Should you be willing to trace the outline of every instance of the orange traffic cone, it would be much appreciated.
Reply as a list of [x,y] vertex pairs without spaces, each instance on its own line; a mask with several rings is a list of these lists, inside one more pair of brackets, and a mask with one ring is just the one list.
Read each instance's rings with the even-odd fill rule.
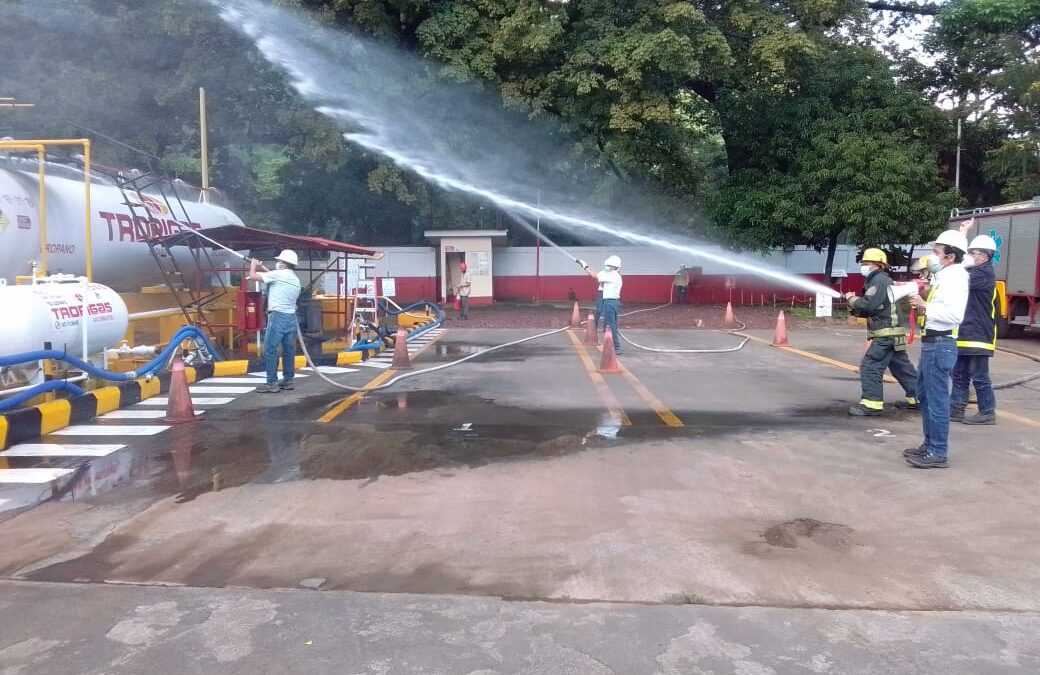
[[615,351],[612,333],[608,327],[604,331],[601,361],[599,369],[600,373],[620,373],[621,369]]
[[585,345],[596,346],[598,345],[594,313],[590,313],[587,318],[586,322],[585,341]]
[[732,326],[736,325],[736,321],[735,316],[733,311],[732,302],[728,302],[727,305],[725,314],[724,323],[727,326]]
[[580,317],[580,310],[579,303],[575,301],[570,322],[570,328],[575,330],[579,329],[581,320]]
[[394,354],[391,366],[393,369],[404,370],[412,368],[407,346],[407,331],[403,328],[399,328],[395,338]]
[[183,362],[178,355],[173,362],[171,370],[171,376],[168,394],[168,406],[166,415],[161,419],[168,423],[177,424],[197,421],[193,407]]
[[771,343],[775,346],[785,346],[789,344],[787,334],[786,321],[784,312],[781,310],[778,315],[773,342]]

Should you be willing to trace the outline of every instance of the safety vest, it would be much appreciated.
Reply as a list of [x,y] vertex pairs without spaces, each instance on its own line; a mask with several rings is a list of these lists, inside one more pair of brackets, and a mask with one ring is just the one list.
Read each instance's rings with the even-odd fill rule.
[[[923,310],[918,310],[917,321],[919,327],[923,330],[925,328],[927,316]],[[932,300],[936,291],[936,286],[933,284],[929,286],[929,290],[926,299],[926,303],[930,303]]]

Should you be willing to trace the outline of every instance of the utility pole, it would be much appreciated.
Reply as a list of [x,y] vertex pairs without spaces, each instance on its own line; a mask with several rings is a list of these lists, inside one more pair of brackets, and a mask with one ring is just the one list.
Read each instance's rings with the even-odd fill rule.
[[955,190],[958,195],[960,194],[961,170],[962,131],[962,119],[958,113],[957,124],[957,142],[956,157],[955,180]]
[[201,163],[201,170],[202,190],[201,201],[205,203],[208,202],[209,187],[208,146],[208,131],[205,89],[200,87],[199,92],[200,137],[201,149],[200,161]]

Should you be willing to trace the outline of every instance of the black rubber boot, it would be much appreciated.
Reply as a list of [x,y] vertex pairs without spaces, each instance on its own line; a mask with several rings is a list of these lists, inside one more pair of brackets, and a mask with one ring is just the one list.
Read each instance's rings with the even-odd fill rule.
[[962,418],[962,423],[966,425],[996,425],[996,414],[995,413],[980,413],[976,415]]

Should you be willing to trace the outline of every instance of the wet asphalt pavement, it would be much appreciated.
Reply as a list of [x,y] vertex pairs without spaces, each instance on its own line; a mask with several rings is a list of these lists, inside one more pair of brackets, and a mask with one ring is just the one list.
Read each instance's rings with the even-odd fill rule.
[[[901,450],[919,441],[919,419],[905,412],[868,420],[850,420],[843,411],[858,395],[857,374],[754,343],[737,354],[676,356],[628,350],[622,360],[631,375],[591,375],[574,340],[559,334],[366,396],[325,422],[346,396],[310,376],[294,392],[269,396],[246,393],[229,404],[208,409],[199,423],[132,440],[108,461],[127,474],[118,485],[95,496],[45,505],[0,523],[11,545],[0,553],[0,574],[40,582],[113,582],[217,587],[294,588],[311,578],[328,590],[476,595],[535,600],[908,610],[1034,611],[1040,609],[1040,555],[1032,515],[1040,505],[1034,486],[1040,473],[1037,427],[1007,421],[992,429],[954,429],[951,469],[931,472],[914,471],[901,462]],[[527,333],[513,330],[451,330],[420,357],[415,368],[450,360]],[[679,347],[731,347],[734,337],[710,331],[639,331],[640,342]],[[863,348],[856,336],[835,332],[791,337],[796,344],[853,363]],[[1006,397],[1025,420],[1038,419],[1029,396],[1016,390]],[[359,385],[380,374],[373,368],[335,377]]]

